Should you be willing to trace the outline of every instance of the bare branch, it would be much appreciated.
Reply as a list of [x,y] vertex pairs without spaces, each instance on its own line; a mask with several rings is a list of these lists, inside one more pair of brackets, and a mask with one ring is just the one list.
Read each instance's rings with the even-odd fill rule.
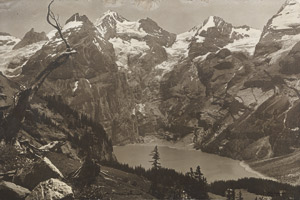
[[[48,23],[56,29],[57,29],[58,33],[59,33],[60,37],[64,42],[68,51],[71,49],[69,44],[65,38],[64,37],[62,33],[62,28],[58,21],[59,19],[59,15],[56,19],[55,15],[51,9],[51,6],[54,2],[54,0],[51,0],[51,1],[48,6],[47,21]],[[54,22],[54,23],[52,22],[53,20]]]

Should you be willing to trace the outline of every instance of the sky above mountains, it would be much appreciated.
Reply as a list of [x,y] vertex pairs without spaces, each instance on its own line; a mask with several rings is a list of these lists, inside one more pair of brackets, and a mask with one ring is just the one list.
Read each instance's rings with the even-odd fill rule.
[[[129,20],[137,20],[143,18],[149,17],[154,20],[162,27],[168,31],[175,33],[179,33],[184,32],[203,22],[207,18],[212,15],[221,17],[226,21],[235,25],[248,25],[255,28],[262,29],[269,19],[278,11],[285,0],[55,0],[53,7],[53,11],[60,16],[60,21],[62,25],[69,17],[75,13],[85,14],[93,22],[109,9],[114,10]],[[50,0],[0,0],[0,31],[9,33],[17,37],[21,37],[33,27],[36,31],[43,31],[48,32],[53,29],[46,21],[47,6]]]

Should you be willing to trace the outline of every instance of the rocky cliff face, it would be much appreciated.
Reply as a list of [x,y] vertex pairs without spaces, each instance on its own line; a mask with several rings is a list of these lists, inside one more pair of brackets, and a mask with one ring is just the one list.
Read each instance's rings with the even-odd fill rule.
[[135,22],[129,21],[123,17],[112,11],[108,11],[101,18],[96,21],[95,25],[103,37],[107,39],[113,46],[117,60],[118,70],[125,73],[127,81],[134,94],[134,105],[131,112],[133,117],[138,121],[138,125],[137,129],[140,135],[144,135],[148,133],[155,133],[158,128],[157,120],[163,116],[160,112],[158,99],[159,91],[159,82],[155,76],[160,75],[160,69],[156,69],[158,65],[168,61],[168,53],[166,49],[170,47],[174,42],[176,36],[164,30],[155,22],[149,18],[140,20]]
[[[298,78],[299,74],[297,60],[298,62],[298,53],[297,32],[298,28],[293,16],[297,16],[299,5],[299,1],[287,1],[276,15],[270,19],[262,34],[260,41],[256,47],[254,58],[248,58],[240,54],[231,54],[222,49],[217,55],[223,51],[223,56],[216,56],[213,54],[209,54],[204,61],[198,62],[198,73],[200,80],[205,87],[206,96],[211,98],[206,106],[209,114],[202,132],[199,132],[202,128],[196,131],[196,137],[200,148],[206,151],[244,160],[266,160],[270,158],[282,156],[281,159],[293,154],[299,147],[299,127],[295,122],[299,120],[298,115],[294,112],[298,109],[299,89]],[[293,174],[293,180],[297,179]],[[213,109],[216,113],[211,113]]]

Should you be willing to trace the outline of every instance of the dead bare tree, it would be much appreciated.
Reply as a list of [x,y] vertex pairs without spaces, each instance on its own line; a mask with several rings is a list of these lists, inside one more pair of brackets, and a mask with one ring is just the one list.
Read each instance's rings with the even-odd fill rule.
[[51,1],[48,6],[47,18],[47,22],[57,30],[59,34],[61,39],[63,40],[65,44],[67,49],[70,50],[70,46],[66,39],[64,37],[62,33],[62,28],[59,22],[59,15],[57,15],[57,18],[51,9],[51,6],[54,2],[54,0],[51,0]]
[[[76,51],[71,49],[71,47],[63,36],[61,27],[58,21],[59,17],[55,18],[54,14],[51,10],[51,4],[55,1],[52,0],[48,6],[47,20],[49,24],[57,29],[61,38],[66,44],[66,51],[62,53],[53,61],[48,64],[46,68],[37,75],[30,87],[26,88],[18,93],[17,96],[18,97],[13,108],[12,108],[7,117],[0,121],[0,139],[4,138],[8,142],[13,142],[17,135],[22,125],[25,115],[26,110],[31,100],[38,91],[40,87],[48,76],[52,71],[66,63],[68,59],[71,55],[76,53]],[[54,20],[56,25],[51,22],[50,18]]]

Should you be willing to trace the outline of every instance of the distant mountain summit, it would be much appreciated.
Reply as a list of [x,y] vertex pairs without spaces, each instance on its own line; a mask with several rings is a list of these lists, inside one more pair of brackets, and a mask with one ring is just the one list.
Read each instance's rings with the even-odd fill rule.
[[33,28],[28,32],[26,33],[22,40],[13,47],[14,50],[19,49],[28,45],[39,42],[44,40],[48,40],[47,36],[46,36],[45,32],[40,32],[42,33],[35,32]]
[[108,11],[104,13],[102,17],[96,20],[95,25],[99,31],[103,38],[108,39],[115,36],[117,29],[117,25],[120,24],[121,24],[126,21],[126,22],[129,20],[127,20],[118,14],[118,13],[111,10],[108,10]]
[[251,28],[247,26],[234,26],[223,19],[219,17],[215,16],[211,16],[205,20],[202,25],[199,25],[193,28],[190,32],[194,34],[192,43],[191,43],[189,55],[194,58],[195,57],[204,55],[210,52],[214,52],[222,48],[227,48],[233,51],[240,51],[248,53],[251,55],[254,53],[254,49],[261,35],[261,31]]
[[134,78],[134,71],[129,68],[137,67],[138,64],[142,74],[147,73],[156,65],[166,60],[167,58],[167,53],[165,48],[170,46],[175,42],[176,35],[168,32],[160,27],[156,22],[149,18],[143,19],[136,21],[130,21],[121,16],[117,13],[113,11],[107,11],[102,17],[96,20],[95,25],[102,37],[113,45],[117,59],[117,64],[120,70],[131,71],[130,77]]
[[130,21],[120,15],[116,12],[110,10],[105,12],[101,18],[97,19],[94,25],[96,26],[103,38],[108,39],[116,37],[127,39],[130,37],[132,38],[141,39],[148,40],[146,39],[154,38],[170,40],[165,43],[162,40],[163,44],[161,45],[170,45],[175,38],[175,34],[171,34],[163,29],[155,22],[149,18],[143,19],[136,21]]

